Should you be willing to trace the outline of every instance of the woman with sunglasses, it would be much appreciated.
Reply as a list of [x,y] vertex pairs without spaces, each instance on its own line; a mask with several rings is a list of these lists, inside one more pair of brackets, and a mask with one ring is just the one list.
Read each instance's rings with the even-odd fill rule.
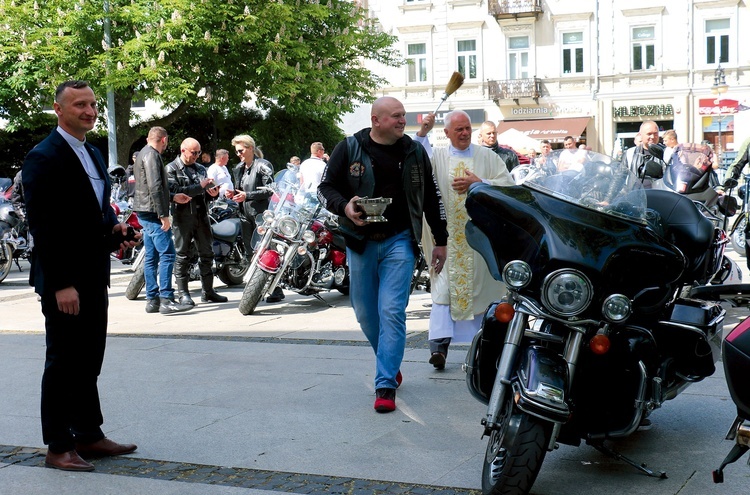
[[254,139],[248,135],[238,135],[233,138],[231,142],[240,161],[233,171],[235,190],[234,200],[242,204],[240,217],[242,224],[243,240],[247,254],[253,251],[251,240],[256,227],[255,217],[268,208],[271,192],[257,189],[260,187],[269,186],[273,183],[273,167],[270,162],[256,155],[256,148]]

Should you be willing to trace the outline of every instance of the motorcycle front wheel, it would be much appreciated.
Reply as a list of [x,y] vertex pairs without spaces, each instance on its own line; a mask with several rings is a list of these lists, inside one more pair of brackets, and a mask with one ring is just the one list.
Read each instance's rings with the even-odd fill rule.
[[10,271],[12,267],[13,259],[13,251],[10,245],[4,241],[0,243],[0,283],[6,278]]
[[[513,408],[511,415],[500,429],[496,429],[491,433],[485,455],[482,476],[482,494],[487,495],[521,495],[529,493],[541,468],[545,455],[551,432],[550,426],[541,420]],[[510,401],[506,404],[506,409],[512,408]]]
[[130,300],[136,300],[145,286],[144,264],[141,262],[135,268],[134,273],[126,289],[125,294],[126,298]]
[[244,289],[242,295],[239,305],[239,311],[244,315],[248,315],[252,314],[265,293],[272,276],[272,274],[266,272],[256,267]]
[[732,233],[730,237],[732,245],[735,251],[742,256],[746,256],[746,248],[745,229],[747,220],[747,216],[742,216],[744,217],[739,218],[737,222],[733,228]]

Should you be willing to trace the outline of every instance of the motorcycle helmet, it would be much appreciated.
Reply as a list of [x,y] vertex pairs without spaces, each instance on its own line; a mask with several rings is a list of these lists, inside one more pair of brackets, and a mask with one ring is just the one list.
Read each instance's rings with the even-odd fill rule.
[[723,342],[723,360],[726,378],[731,397],[737,408],[738,416],[750,421],[750,386],[747,379],[750,374],[750,318],[746,318],[729,333]]
[[126,171],[122,166],[118,165],[114,165],[108,168],[108,173],[111,177],[115,178],[120,179],[124,178],[126,175]]
[[3,222],[9,225],[11,228],[17,226],[21,220],[18,214],[11,203],[3,202],[0,205],[0,222]]

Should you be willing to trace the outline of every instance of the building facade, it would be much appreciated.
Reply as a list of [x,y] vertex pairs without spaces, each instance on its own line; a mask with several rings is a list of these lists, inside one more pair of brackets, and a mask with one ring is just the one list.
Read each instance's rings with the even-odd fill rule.
[[[416,131],[423,115],[434,111],[454,70],[464,75],[464,84],[442,105],[437,119],[455,107],[469,112],[476,126],[484,120],[499,122],[498,133],[514,128],[533,138],[560,143],[566,135],[572,135],[593,149],[608,154],[616,154],[629,145],[643,120],[655,120],[662,130],[675,129],[680,142],[698,142],[707,139],[723,152],[731,151],[750,135],[750,71],[750,59],[739,50],[750,35],[741,29],[750,18],[744,3],[739,0],[610,0],[359,0],[383,30],[395,36],[406,63],[403,67],[371,67],[390,82],[377,94],[398,97],[406,106],[409,131]],[[352,132],[368,124],[360,113],[359,122],[344,131]],[[442,132],[433,132],[433,140],[439,142],[444,139]]]

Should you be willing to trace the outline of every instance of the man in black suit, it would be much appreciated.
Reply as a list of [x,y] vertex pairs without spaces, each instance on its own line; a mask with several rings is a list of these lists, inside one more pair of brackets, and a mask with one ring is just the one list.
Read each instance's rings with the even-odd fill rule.
[[[101,428],[103,421],[97,384],[104,356],[107,327],[108,293],[110,270],[110,252],[120,247],[132,247],[136,243],[125,240],[127,225],[119,223],[109,203],[111,186],[102,156],[98,150],[86,142],[86,133],[95,126],[98,114],[94,92],[85,81],[69,81],[58,86],[53,107],[58,117],[58,127],[28,154],[23,165],[22,174],[28,221],[35,243],[31,263],[30,283],[41,297],[41,305],[45,320],[47,349],[41,396],[41,416],[43,439],[48,448],[45,464],[49,467],[72,471],[92,471],[94,466],[82,458],[126,454],[136,450],[136,445],[116,443],[105,436]],[[74,215],[80,228],[75,231],[76,242],[71,242],[70,226],[60,220],[59,199],[63,194],[65,199],[65,209]]]

